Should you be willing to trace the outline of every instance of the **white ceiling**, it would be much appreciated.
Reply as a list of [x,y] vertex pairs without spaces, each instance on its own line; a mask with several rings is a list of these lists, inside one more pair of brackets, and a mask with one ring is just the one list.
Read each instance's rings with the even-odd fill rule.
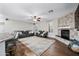
[[[73,13],[76,9],[78,4],[76,3],[0,3],[0,14],[5,15],[3,16],[10,18],[8,19],[18,20],[22,20],[28,22],[29,22],[33,21],[31,16],[41,16],[42,18],[42,20],[47,21],[49,21],[55,19],[55,18],[63,16],[63,15],[73,11]],[[50,10],[54,10],[53,13],[49,14],[48,11]]]

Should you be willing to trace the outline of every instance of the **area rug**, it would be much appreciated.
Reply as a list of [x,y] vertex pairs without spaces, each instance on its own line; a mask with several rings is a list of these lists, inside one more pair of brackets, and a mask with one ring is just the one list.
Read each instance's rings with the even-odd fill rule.
[[45,52],[55,41],[56,40],[52,40],[44,38],[33,36],[34,37],[30,37],[19,39],[19,41],[21,41],[24,45],[25,43],[27,47],[31,50],[37,55],[39,56]]

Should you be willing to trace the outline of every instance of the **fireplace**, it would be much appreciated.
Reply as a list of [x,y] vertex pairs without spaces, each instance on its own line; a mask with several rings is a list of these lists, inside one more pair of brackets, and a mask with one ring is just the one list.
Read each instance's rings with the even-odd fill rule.
[[68,30],[61,30],[61,37],[66,39],[69,40],[70,38],[70,31]]

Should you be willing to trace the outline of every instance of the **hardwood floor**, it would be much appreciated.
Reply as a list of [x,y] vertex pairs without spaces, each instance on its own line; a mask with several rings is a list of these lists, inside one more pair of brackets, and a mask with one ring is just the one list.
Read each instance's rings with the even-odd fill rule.
[[51,46],[47,51],[42,54],[42,56],[76,56],[79,55],[69,49],[66,45],[62,43],[57,40],[55,40],[57,41],[53,44]]
[[[53,44],[40,56],[76,56],[79,55],[69,49],[66,45],[62,43],[55,39],[53,40],[56,40],[54,44]],[[24,46],[20,41],[17,45],[16,52],[16,56],[36,56],[34,52],[29,49],[29,48]]]

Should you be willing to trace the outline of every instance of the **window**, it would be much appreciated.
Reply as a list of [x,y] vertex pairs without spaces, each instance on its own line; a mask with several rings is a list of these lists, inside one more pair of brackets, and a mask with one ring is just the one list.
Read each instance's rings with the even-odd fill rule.
[[0,33],[3,33],[4,32],[4,28],[5,20],[3,16],[1,14],[0,16]]

